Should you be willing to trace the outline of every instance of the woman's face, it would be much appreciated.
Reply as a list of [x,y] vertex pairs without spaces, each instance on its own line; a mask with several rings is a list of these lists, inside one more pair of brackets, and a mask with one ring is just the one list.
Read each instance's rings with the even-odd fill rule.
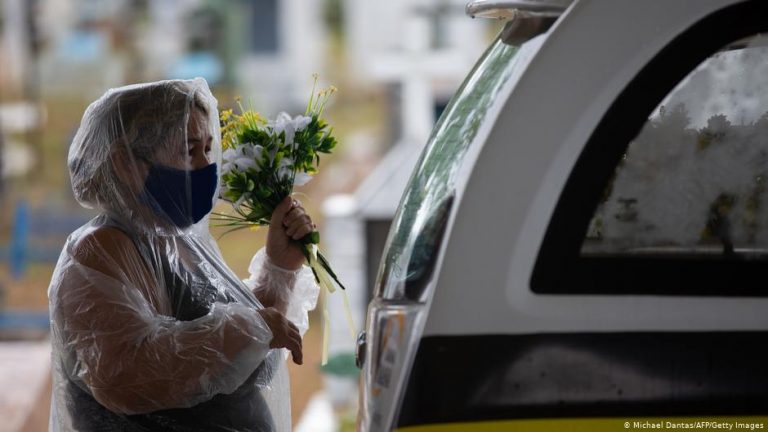
[[187,126],[187,151],[186,155],[189,169],[198,169],[206,167],[212,163],[211,147],[213,142],[209,127],[208,116],[198,109],[193,109],[191,113],[190,120]]
[[175,148],[160,160],[156,162],[161,165],[182,170],[195,170],[203,168],[213,163],[211,149],[213,141],[213,137],[210,132],[209,125],[208,116],[199,109],[193,108],[190,115],[186,130],[186,142],[182,136],[175,144]]
[[186,136],[180,136],[167,144],[171,146],[157,153],[155,160],[151,162],[127,155],[123,152],[115,152],[112,163],[116,173],[122,184],[127,186],[132,194],[137,197],[142,194],[152,164],[164,167],[188,171],[196,170],[207,167],[214,162],[211,149],[214,137],[210,133],[208,116],[198,108],[192,108],[186,128]]

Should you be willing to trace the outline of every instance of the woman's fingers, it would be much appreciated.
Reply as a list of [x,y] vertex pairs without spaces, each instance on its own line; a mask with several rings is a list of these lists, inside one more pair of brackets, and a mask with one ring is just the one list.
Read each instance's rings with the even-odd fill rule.
[[306,214],[305,210],[299,201],[295,200],[293,204],[293,208],[285,215],[282,222],[285,227],[285,232],[287,236],[295,240],[299,240],[314,230],[315,226],[310,216]]
[[283,219],[283,225],[288,226],[296,220],[304,217],[308,217],[304,208],[299,206],[293,208],[287,213]]
[[286,341],[284,348],[287,348],[291,352],[293,359],[296,364],[302,364],[303,357],[302,348],[300,343],[294,339],[291,338]]
[[297,329],[292,323],[288,322],[290,325],[289,338],[289,342],[287,348],[291,351],[293,359],[296,364],[302,364],[303,362],[302,342],[301,337]]
[[305,215],[304,217],[297,219],[289,225],[286,229],[286,233],[288,236],[296,238],[295,235],[302,233],[298,238],[304,235],[313,230],[314,225],[312,221],[309,217]]
[[287,197],[282,201],[281,201],[275,209],[272,215],[270,220],[271,224],[277,224],[284,220],[287,214],[293,209],[293,205],[296,201],[289,198],[291,197]]
[[301,345],[301,337],[299,332],[295,325],[293,323],[286,319],[286,333],[287,337],[297,342],[300,347]]
[[294,233],[292,237],[294,240],[298,240],[302,238],[313,231],[313,226],[310,224],[307,224],[303,225]]
[[273,334],[273,339],[270,344],[270,348],[286,348],[291,351],[294,362],[301,365],[303,361],[302,344],[302,339],[297,327],[274,308],[267,308],[260,312],[265,319]]
[[300,348],[291,351],[292,356],[294,363],[298,364],[299,365],[303,364],[303,354]]
[[297,218],[292,219],[289,223],[285,224],[286,233],[290,233],[292,229],[294,229],[306,219],[304,218],[308,218],[309,217],[305,215],[302,216]]

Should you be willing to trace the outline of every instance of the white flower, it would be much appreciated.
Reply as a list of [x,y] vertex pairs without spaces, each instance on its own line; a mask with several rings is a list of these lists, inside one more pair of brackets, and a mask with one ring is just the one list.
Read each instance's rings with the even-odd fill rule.
[[311,122],[312,118],[308,116],[299,115],[295,117],[294,116],[293,123],[296,131],[298,132],[304,130]]
[[293,145],[294,141],[295,133],[301,131],[307,127],[311,121],[311,117],[301,115],[291,118],[291,116],[284,112],[280,112],[274,121],[268,123],[268,126],[272,128],[275,134],[285,133],[285,145]]
[[294,186],[302,186],[309,182],[313,178],[312,175],[308,174],[304,172],[297,172],[294,179]]
[[222,158],[224,162],[222,167],[223,173],[227,173],[234,169],[240,171],[244,171],[250,168],[256,169],[258,171],[260,169],[257,163],[261,158],[263,149],[262,145],[254,145],[250,143],[239,145],[234,149],[228,149],[223,153]]
[[278,169],[278,176],[283,179],[289,178],[293,171],[293,167],[294,161],[290,158],[286,157],[281,160],[280,165]]
[[222,175],[230,172],[234,166],[234,161],[237,156],[237,151],[231,148],[224,151],[222,155],[223,164],[222,167]]
[[[281,161],[280,166],[278,170],[278,176],[283,179],[288,179],[292,175],[294,168],[294,163],[293,159],[285,157]],[[296,186],[302,186],[309,182],[312,178],[312,176],[304,172],[296,172],[295,175],[293,185]]]

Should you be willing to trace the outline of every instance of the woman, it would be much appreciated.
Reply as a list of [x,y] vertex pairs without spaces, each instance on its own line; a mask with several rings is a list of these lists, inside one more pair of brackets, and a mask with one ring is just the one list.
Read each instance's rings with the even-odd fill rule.
[[256,254],[250,265],[251,278],[241,282],[225,263],[208,229],[208,216],[218,196],[221,153],[217,105],[204,79],[168,81],[112,89],[88,107],[71,147],[68,160],[73,190],[81,205],[99,210],[101,214],[69,236],[58,262],[49,289],[53,345],[53,394],[50,429],[54,431],[267,431],[291,429],[286,363],[287,347],[297,365],[302,363],[301,336],[308,326],[307,311],[314,307],[319,290],[295,241],[315,227],[299,202],[286,198],[273,213],[266,248]]

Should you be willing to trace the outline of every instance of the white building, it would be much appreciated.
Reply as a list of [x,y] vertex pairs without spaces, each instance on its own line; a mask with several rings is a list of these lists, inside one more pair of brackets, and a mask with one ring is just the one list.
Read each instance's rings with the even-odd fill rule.
[[[261,111],[270,116],[280,110],[303,108],[310,94],[313,73],[322,71],[325,46],[325,34],[322,16],[322,2],[311,0],[260,0],[238,1],[190,0],[167,0],[148,3],[153,24],[147,33],[143,49],[148,55],[147,66],[154,75],[163,75],[168,78],[190,78],[198,74],[207,78],[211,84],[224,84],[235,89]],[[195,49],[214,55],[206,57]],[[229,105],[232,101],[221,101]]]
[[242,33],[250,32],[252,40],[251,48],[237,68],[236,73],[240,88],[248,95],[260,95],[261,100],[253,100],[255,104],[268,114],[273,114],[278,110],[303,109],[310,95],[312,84],[312,74],[322,72],[325,49],[325,33],[322,11],[323,2],[312,0],[253,0],[248,2],[250,11]]

